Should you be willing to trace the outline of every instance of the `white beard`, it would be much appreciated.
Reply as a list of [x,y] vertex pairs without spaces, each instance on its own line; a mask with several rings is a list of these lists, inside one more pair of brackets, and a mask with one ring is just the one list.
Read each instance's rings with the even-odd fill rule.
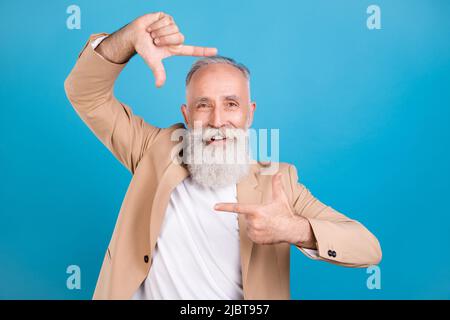
[[[194,181],[203,186],[213,188],[219,188],[238,183],[243,178],[247,176],[249,171],[250,161],[247,132],[240,129],[228,129],[222,130],[210,127],[202,130],[194,129],[188,129],[184,138],[183,159]],[[223,144],[215,145],[206,144],[215,136],[227,137]]]

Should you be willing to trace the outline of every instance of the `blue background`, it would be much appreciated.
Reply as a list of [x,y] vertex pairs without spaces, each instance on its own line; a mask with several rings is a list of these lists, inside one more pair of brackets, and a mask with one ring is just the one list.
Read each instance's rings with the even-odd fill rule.
[[[352,1],[244,1],[240,0],[208,1],[48,1],[2,1],[0,25],[2,44],[0,55],[1,146],[0,298],[91,299],[103,256],[111,235],[120,206],[131,176],[84,126],[66,99],[63,84],[88,36],[97,32],[112,32],[136,17],[148,12],[164,11],[174,16],[189,44],[217,46],[222,55],[231,56],[248,65],[252,73],[252,95],[258,104],[254,128],[280,128],[281,160],[295,164],[302,182],[322,201],[347,215],[364,223],[379,238],[383,251],[380,291],[366,288],[366,269],[349,269],[307,259],[293,247],[291,254],[291,289],[293,299],[413,299],[450,298],[449,171],[450,67],[450,2],[442,0]],[[179,107],[184,101],[184,77],[195,58],[177,57],[166,60],[167,84],[161,89],[155,89],[152,75],[140,58],[133,59],[120,77],[116,89],[117,96],[154,124],[163,127],[182,120]],[[381,6],[382,30],[368,30],[366,9],[371,3]],[[66,268],[73,263],[81,267],[81,290],[68,290]],[[81,30],[68,30],[66,9],[71,3],[81,7]]]

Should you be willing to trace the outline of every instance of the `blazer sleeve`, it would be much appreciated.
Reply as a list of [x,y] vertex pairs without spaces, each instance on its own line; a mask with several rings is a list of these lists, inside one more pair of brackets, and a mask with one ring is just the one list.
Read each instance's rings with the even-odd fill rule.
[[292,196],[292,204],[295,213],[301,215],[309,221],[316,239],[317,255],[311,255],[308,251],[303,248],[296,246],[303,254],[312,259],[325,261],[339,265],[349,267],[366,267],[377,264],[381,261],[382,255],[381,248],[377,238],[360,223],[347,217],[341,213],[326,205],[314,197],[308,189],[302,184],[298,182],[297,169],[293,166],[289,166],[290,181]]
[[81,52],[75,65],[64,83],[65,92],[74,109],[84,122],[97,137],[132,174],[146,150],[156,138],[161,129],[147,123],[141,117],[134,115],[130,107],[118,100],[114,95],[113,89],[115,81],[126,64],[116,64],[106,60],[92,48],[91,42],[98,38],[108,34],[100,33],[91,36]]

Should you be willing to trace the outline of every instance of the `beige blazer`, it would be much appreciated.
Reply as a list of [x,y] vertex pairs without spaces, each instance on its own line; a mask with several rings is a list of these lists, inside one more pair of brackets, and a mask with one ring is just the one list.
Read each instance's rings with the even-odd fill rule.
[[[93,34],[81,52],[75,65],[64,84],[67,96],[78,115],[100,140],[133,175],[121,207],[111,240],[105,254],[93,299],[130,299],[147,276],[151,267],[155,246],[171,192],[189,174],[185,167],[172,161],[171,151],[176,142],[171,142],[170,135],[175,129],[185,127],[181,123],[165,128],[157,128],[133,113],[130,107],[117,100],[113,93],[114,82],[126,64],[110,63],[93,50],[90,41],[104,34]],[[382,254],[378,240],[360,223],[347,217],[316,199],[303,184],[299,183],[295,166],[280,162],[279,169],[282,174],[284,187],[295,213],[308,219],[317,240],[318,257],[311,256],[299,246],[301,252],[311,258],[349,267],[366,267],[380,262]],[[244,299],[290,299],[290,243],[267,245],[254,244],[247,236],[245,219],[239,215],[241,265]],[[238,203],[261,203],[270,200],[272,175],[261,175],[263,168],[262,164],[253,164],[247,178],[237,184]]]

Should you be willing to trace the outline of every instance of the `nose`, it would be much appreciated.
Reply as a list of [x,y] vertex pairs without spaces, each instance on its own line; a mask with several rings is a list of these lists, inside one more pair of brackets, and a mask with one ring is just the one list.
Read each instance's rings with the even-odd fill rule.
[[211,127],[218,128],[222,127],[224,125],[222,112],[221,108],[216,107],[210,115],[209,124]]

